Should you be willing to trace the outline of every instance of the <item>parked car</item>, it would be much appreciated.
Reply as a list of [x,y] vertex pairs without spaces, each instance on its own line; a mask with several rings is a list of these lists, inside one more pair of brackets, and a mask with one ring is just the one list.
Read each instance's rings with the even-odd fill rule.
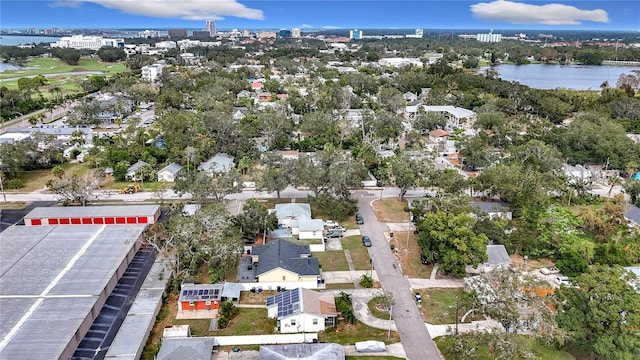
[[356,223],[360,225],[360,224],[364,224],[364,220],[361,214],[360,215],[359,213],[355,215],[355,217]]
[[339,238],[343,237],[343,235],[342,231],[330,231],[325,234],[325,238]]
[[557,274],[561,272],[560,271],[557,267],[554,266],[550,267],[541,268],[539,272],[545,275],[553,274]]
[[555,279],[555,283],[558,285],[571,286],[571,282],[570,282],[568,277],[566,276],[557,276]]
[[372,245],[371,241],[369,237],[370,236],[363,236],[362,239],[363,245],[366,247],[371,247]]
[[329,227],[327,228],[332,228],[340,225],[336,222],[332,220],[326,220],[328,221],[324,221],[324,226]]
[[338,225],[337,226],[329,227],[328,228],[329,231],[339,231],[343,232],[347,230],[345,227]]

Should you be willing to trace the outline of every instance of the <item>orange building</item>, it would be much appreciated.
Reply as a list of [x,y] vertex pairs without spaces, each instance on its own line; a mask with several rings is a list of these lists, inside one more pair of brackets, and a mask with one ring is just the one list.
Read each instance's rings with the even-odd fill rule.
[[220,307],[220,303],[227,300],[236,302],[239,301],[241,286],[236,283],[227,283],[223,284],[183,284],[178,301],[178,311],[185,311],[210,310],[215,310]]

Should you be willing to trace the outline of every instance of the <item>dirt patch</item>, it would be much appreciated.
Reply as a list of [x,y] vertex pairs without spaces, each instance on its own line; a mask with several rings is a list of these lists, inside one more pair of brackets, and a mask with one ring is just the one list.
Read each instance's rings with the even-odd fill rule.
[[400,223],[409,221],[410,217],[410,213],[403,211],[407,205],[407,201],[401,201],[395,198],[385,198],[387,199],[378,200],[373,203],[373,209],[378,221],[388,223]]
[[526,260],[526,264],[522,255],[514,254],[509,256],[512,262],[512,267],[520,269],[524,269],[526,265],[527,270],[537,269],[550,266],[554,266],[556,264],[552,260],[546,259],[536,259],[534,260],[530,259]]
[[277,294],[277,291],[263,291],[260,293],[256,293],[258,292],[253,293],[249,291],[241,291],[240,304],[262,305],[266,305],[266,299]]
[[70,71],[73,72],[82,72],[87,71],[87,69],[78,67],[79,68],[74,68]]
[[433,267],[432,265],[425,265],[421,263],[420,258],[422,251],[418,243],[418,235],[412,232],[396,232],[389,245],[394,245],[394,253],[402,270],[404,275],[410,278],[430,278]]

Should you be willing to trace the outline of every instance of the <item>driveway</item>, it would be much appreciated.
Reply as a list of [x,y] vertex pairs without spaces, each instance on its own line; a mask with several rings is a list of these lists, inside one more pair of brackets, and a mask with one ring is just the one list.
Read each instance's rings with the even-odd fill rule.
[[359,211],[364,219],[364,224],[360,225],[361,235],[368,235],[372,241],[372,247],[368,248],[369,254],[376,265],[376,271],[383,288],[392,293],[394,298],[393,315],[407,358],[411,360],[440,360],[441,356],[427,329],[414,299],[409,282],[402,274],[391,251],[384,232],[388,230],[387,226],[377,221],[371,205],[372,201],[378,199],[380,192],[355,191],[352,196],[357,199]]

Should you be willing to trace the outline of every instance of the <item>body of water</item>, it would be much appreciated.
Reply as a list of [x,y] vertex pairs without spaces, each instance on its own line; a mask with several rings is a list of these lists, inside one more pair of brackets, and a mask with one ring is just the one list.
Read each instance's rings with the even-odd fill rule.
[[491,68],[495,69],[502,80],[517,82],[530,87],[540,89],[551,89],[562,88],[580,90],[600,90],[600,86],[603,82],[607,81],[611,87],[615,87],[618,79],[621,74],[633,74],[632,70],[640,70],[640,67],[628,66],[606,66],[584,65],[565,65],[543,64],[509,65],[503,64],[490,67],[484,67],[480,69],[478,73],[483,74],[487,68]]
[[16,70],[19,68],[13,65],[8,63],[0,62],[0,72],[3,72],[7,70]]
[[18,45],[36,43],[36,44],[41,43],[49,43],[58,41],[61,37],[45,36],[33,36],[11,35],[0,35],[0,45],[5,46],[14,46]]

